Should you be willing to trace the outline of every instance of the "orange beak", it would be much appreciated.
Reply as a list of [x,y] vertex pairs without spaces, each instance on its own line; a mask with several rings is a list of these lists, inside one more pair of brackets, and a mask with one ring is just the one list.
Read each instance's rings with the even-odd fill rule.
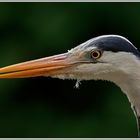
[[71,66],[71,65],[68,58],[69,53],[66,53],[62,54],[49,57],[39,59],[25,62],[8,66],[6,67],[0,68],[0,78],[23,78],[28,77],[45,76],[50,76],[59,74],[63,73],[65,69]]

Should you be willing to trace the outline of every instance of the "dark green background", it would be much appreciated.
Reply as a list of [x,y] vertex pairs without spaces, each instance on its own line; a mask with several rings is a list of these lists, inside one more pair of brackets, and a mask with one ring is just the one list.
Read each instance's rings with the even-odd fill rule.
[[[39,78],[19,79],[0,79],[0,137],[137,137],[136,121],[127,98],[118,87],[111,83],[99,81],[83,81],[79,89],[75,89],[74,86],[76,81],[53,79],[45,77],[37,77]],[[0,3],[0,67],[24,61],[48,56],[65,52],[70,49],[89,39],[99,35],[108,34],[118,34],[126,37],[138,48],[140,44],[140,3]]]

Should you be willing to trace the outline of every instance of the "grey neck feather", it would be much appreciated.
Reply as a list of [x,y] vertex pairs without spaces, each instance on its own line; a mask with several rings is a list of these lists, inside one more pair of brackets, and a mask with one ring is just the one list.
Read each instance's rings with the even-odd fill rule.
[[[140,83],[140,79],[131,79],[131,81],[128,80],[126,83],[127,84],[118,84],[122,90],[127,96],[131,104],[131,107],[135,115],[137,123],[138,133],[138,137],[140,137],[140,85],[139,87]],[[140,75],[136,75],[139,76],[140,78]]]
[[[116,72],[116,76],[113,72],[113,74],[110,74],[111,79],[109,79],[107,80],[113,81],[116,85],[120,87],[123,92],[124,93],[126,94],[132,107],[135,106],[135,110],[137,111],[137,115],[139,115],[140,117],[140,71],[139,73],[140,69],[140,61],[139,64],[134,64],[134,66],[132,66],[132,70],[131,70],[127,73],[120,73],[120,71],[118,75]],[[134,71],[133,69],[134,67]]]
[[[122,83],[121,81],[118,83],[116,83],[127,96],[130,102],[132,107],[136,106],[135,107],[135,111],[136,110],[138,116],[140,116],[140,79],[136,78],[138,79],[131,78],[131,80],[129,76],[129,79],[127,76],[124,81],[123,79]],[[136,75],[139,77],[140,77],[140,74]]]
[[123,74],[119,76],[123,78],[122,79],[120,78],[115,78],[115,80],[113,79],[112,81],[121,88],[122,91],[127,95],[128,99],[131,104],[131,108],[132,108],[136,117],[138,132],[138,137],[140,137],[140,71],[139,73],[140,67],[140,61],[133,61],[136,62],[132,64],[131,69],[128,73],[121,73]]

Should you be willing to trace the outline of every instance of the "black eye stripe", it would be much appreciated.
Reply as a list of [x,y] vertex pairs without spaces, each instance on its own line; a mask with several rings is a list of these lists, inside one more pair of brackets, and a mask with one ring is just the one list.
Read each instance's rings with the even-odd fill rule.
[[130,41],[123,37],[115,35],[103,35],[105,36],[100,36],[89,40],[88,43],[87,47],[85,44],[84,46],[85,48],[88,47],[96,47],[100,50],[107,51],[111,51],[115,53],[120,52],[126,52],[130,53],[129,52],[136,56],[140,58],[140,53],[137,49]]

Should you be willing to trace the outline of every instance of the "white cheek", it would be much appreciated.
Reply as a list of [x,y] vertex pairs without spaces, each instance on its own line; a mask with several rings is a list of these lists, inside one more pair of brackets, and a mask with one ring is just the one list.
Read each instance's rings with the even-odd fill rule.
[[84,64],[80,65],[66,73],[52,76],[54,77],[62,79],[72,79],[87,80],[92,80],[97,79],[96,76],[97,78],[99,74],[100,76],[101,70],[101,66],[102,68],[101,64]]
[[118,65],[122,66],[122,63],[127,64],[125,63],[130,63],[128,64],[133,63],[134,63],[135,59],[136,61],[136,56],[133,55],[133,54],[126,52],[117,52],[115,53],[110,51],[106,51],[102,54],[104,55],[100,58],[101,61],[109,63],[114,65]]
[[137,64],[137,66],[139,66],[139,62],[138,58],[134,55],[130,53],[126,52],[117,52],[115,53],[111,52],[107,51],[109,52],[104,52],[103,57],[102,55],[101,61],[107,62],[107,63],[111,64],[114,69],[116,69],[117,72],[119,70],[126,73],[130,73],[130,72],[135,70]]
[[73,74],[70,76],[73,77],[77,79],[86,80],[95,80],[99,79],[106,80],[108,79],[105,79],[104,75],[105,75],[112,72],[110,71],[112,70],[110,64],[97,63],[95,64],[85,64],[77,66],[74,70],[73,68]]

